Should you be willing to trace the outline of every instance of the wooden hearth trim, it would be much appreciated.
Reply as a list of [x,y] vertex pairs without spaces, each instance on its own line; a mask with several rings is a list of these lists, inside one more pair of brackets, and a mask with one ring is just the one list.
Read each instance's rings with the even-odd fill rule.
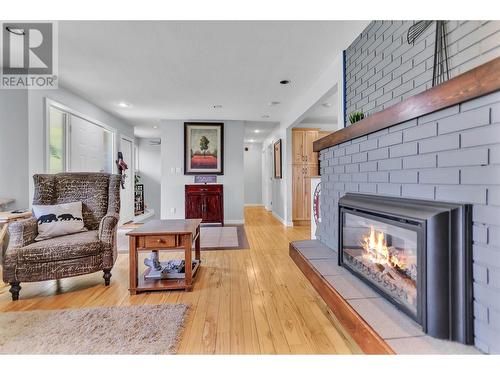
[[373,329],[347,302],[328,282],[296,248],[290,242],[289,251],[289,255],[306,277],[311,283],[315,289],[335,315],[345,329],[352,337],[363,351],[367,354],[396,354],[393,350]]
[[500,90],[500,56],[488,62],[417,95],[411,97],[384,110],[377,112],[353,125],[344,128],[319,139],[314,142],[314,151],[317,152],[321,150],[392,126],[478,97]]

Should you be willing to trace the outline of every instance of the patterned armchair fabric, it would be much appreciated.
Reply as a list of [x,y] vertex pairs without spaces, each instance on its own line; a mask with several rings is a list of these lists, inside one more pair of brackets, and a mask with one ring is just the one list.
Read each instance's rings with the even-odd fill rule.
[[82,201],[82,207],[84,224],[88,231],[37,242],[33,239],[37,236],[37,220],[33,218],[10,223],[8,233],[9,241],[6,249],[2,255],[3,273],[3,281],[11,284],[11,292],[14,300],[18,298],[20,282],[40,281],[75,276],[103,270],[106,284],[108,286],[111,275],[110,271],[117,257],[116,238],[120,204],[120,176],[101,173],[63,173],[54,175],[42,174],[34,176],[35,190],[33,204],[57,204]]

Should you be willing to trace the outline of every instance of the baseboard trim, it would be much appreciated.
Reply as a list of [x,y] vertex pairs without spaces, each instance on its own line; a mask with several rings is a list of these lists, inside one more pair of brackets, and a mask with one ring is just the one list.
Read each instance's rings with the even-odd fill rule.
[[244,204],[244,207],[264,207],[264,205],[262,204]]
[[311,221],[309,220],[293,220],[293,226],[309,226],[311,225]]
[[272,215],[285,226],[291,226],[288,222],[276,213],[273,211],[271,211]]
[[241,225],[245,224],[244,220],[224,220],[224,224],[233,225]]

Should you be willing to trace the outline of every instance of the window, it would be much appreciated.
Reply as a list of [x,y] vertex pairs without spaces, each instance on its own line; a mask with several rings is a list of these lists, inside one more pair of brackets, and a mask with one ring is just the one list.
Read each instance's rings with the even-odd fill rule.
[[72,172],[100,172],[113,173],[114,160],[113,156],[114,142],[114,133],[105,127],[82,116],[57,106],[49,105],[48,110],[48,162],[47,169],[49,173]]
[[66,138],[66,128],[67,114],[53,107],[50,107],[49,112],[49,164],[48,169],[49,173],[58,173],[66,171],[66,159],[65,161],[66,154],[65,150]]

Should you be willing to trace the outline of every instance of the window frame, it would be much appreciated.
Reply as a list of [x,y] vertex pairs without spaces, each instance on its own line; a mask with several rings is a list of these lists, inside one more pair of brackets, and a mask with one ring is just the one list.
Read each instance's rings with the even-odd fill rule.
[[[45,173],[50,173],[50,109],[53,108],[63,113],[65,118],[64,121],[63,158],[63,173],[69,172],[68,168],[71,164],[71,144],[70,140],[71,128],[71,116],[75,116],[80,118],[102,128],[111,133],[111,155],[113,160],[116,153],[116,148],[117,130],[114,128],[100,121],[94,119],[63,104],[49,98],[45,98],[45,138],[44,167]],[[112,168],[111,173],[116,173],[116,165],[112,161],[111,166]]]

